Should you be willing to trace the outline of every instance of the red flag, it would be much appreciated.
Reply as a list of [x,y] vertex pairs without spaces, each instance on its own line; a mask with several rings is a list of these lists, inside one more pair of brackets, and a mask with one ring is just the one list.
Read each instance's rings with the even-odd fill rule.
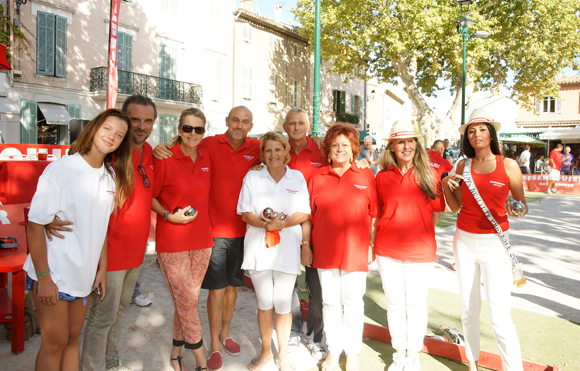
[[111,0],[110,24],[109,35],[110,35],[109,42],[108,74],[107,104],[107,109],[111,108],[115,108],[118,86],[117,61],[117,45],[118,23],[121,0]]

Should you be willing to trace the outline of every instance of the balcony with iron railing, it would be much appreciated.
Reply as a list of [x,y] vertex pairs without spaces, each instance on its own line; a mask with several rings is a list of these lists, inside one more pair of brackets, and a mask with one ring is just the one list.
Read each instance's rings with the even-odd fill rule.
[[[196,104],[202,104],[202,86],[196,84],[179,81],[126,71],[118,70],[118,93],[131,95],[134,94],[140,94],[148,97]],[[97,67],[90,70],[90,91],[94,92],[101,91],[107,91],[108,77],[108,67]]]

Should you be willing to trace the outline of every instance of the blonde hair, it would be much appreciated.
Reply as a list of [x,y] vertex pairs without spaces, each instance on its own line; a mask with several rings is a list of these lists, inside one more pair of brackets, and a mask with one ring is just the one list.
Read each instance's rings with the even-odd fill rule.
[[[412,170],[419,185],[419,186],[428,198],[433,199],[437,198],[437,191],[435,187],[436,181],[431,172],[429,164],[429,158],[421,143],[415,138],[414,138],[416,145],[416,151],[413,159],[414,169]],[[393,167],[398,167],[397,159],[395,153],[391,151],[391,147],[394,143],[394,140],[390,140],[380,158],[381,166],[383,170],[387,170]]]
[[268,141],[276,141],[282,144],[286,151],[286,155],[285,157],[284,164],[288,164],[291,158],[290,155],[290,150],[291,148],[288,141],[285,136],[278,132],[274,131],[271,131],[266,133],[261,137],[260,152],[261,153],[260,157],[261,163],[265,163],[263,151],[264,151],[265,145]]
[[[189,116],[193,116],[198,118],[202,120],[204,128],[206,124],[206,118],[203,112],[197,108],[193,107],[184,110],[180,113],[178,128],[179,130],[183,125],[184,119]],[[177,144],[181,144],[182,140],[179,134],[172,138],[169,144],[171,148]]]

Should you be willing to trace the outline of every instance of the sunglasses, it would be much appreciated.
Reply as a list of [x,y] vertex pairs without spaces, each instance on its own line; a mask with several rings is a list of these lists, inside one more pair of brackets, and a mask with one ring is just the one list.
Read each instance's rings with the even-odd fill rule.
[[201,135],[205,133],[205,128],[203,127],[195,127],[188,125],[183,125],[181,128],[181,130],[185,133],[190,133],[195,130],[195,133],[199,135]]
[[151,185],[146,173],[145,169],[142,165],[138,165],[138,170],[140,174],[143,178],[143,183],[146,188],[150,188]]

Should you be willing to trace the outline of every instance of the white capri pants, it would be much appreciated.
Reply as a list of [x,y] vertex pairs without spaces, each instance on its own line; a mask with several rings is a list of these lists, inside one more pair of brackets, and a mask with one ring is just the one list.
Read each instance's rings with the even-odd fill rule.
[[[463,327],[466,343],[466,354],[468,359],[474,361],[479,360],[480,344],[480,324],[479,320],[481,305],[481,281],[485,292],[492,327],[502,360],[504,371],[523,371],[520,346],[515,327],[511,319],[511,293],[513,282],[512,266],[504,246],[501,241],[499,234],[474,234],[457,229],[454,238],[453,247],[462,305],[462,317]],[[505,235],[509,240],[509,232],[505,231]]]
[[364,304],[363,297],[366,291],[367,272],[353,272],[336,269],[322,269],[318,268],[318,272],[322,293],[324,330],[329,351],[340,355],[343,349],[347,355],[360,353],[362,346],[362,339],[364,323]]
[[273,270],[258,271],[252,270],[248,270],[249,274],[256,293],[257,303],[260,310],[266,311],[274,308],[276,314],[285,314],[291,312],[291,307],[292,295],[297,276],[296,274],[290,274]]
[[388,257],[377,256],[377,261],[386,298],[388,325],[392,340],[392,347],[399,352],[407,350],[419,352],[423,349],[423,342],[428,322],[427,296],[428,294],[430,273],[434,266],[434,262],[421,263],[396,260]]
[[554,169],[556,168],[551,168],[550,171],[549,176],[549,180],[552,181],[560,181],[560,170]]

